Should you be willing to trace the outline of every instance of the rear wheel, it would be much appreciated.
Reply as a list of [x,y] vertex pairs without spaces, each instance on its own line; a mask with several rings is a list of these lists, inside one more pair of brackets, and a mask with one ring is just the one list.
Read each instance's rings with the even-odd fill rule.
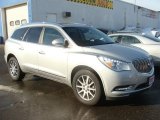
[[11,77],[14,81],[18,81],[23,79],[25,75],[20,68],[19,64],[16,58],[15,57],[11,57],[8,61],[7,65],[8,63],[8,67],[9,73]]
[[73,84],[72,82],[74,92],[79,101],[85,104],[90,105],[95,105],[100,101],[102,93],[100,81],[94,73],[88,70],[82,70],[78,71],[75,75],[73,79]]

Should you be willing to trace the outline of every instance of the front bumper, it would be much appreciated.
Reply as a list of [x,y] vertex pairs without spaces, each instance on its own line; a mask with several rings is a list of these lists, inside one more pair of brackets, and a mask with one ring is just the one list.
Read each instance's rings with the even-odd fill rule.
[[152,85],[154,81],[153,79],[153,81],[149,83],[149,78],[153,76],[154,76],[154,68],[148,73],[140,73],[138,72],[134,69],[130,71],[116,72],[111,70],[107,68],[106,69],[101,71],[101,77],[104,88],[105,93],[106,97],[112,98],[113,97],[124,97],[128,96],[133,93],[137,93],[138,92],[143,91],[150,88]]

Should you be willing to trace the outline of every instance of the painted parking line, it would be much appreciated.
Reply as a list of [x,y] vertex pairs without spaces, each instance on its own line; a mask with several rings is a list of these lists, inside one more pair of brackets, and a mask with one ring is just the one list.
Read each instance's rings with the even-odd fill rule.
[[0,91],[3,91],[16,93],[22,93],[23,91],[22,90],[18,90],[13,88],[9,86],[0,85]]

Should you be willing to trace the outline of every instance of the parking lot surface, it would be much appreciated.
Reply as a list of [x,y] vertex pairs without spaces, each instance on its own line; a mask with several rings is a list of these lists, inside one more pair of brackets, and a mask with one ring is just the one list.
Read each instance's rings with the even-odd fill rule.
[[31,75],[27,75],[23,81],[19,82],[13,82],[10,77],[8,73],[6,65],[4,59],[4,52],[3,50],[4,46],[0,44],[0,120],[160,120],[160,80],[157,72],[155,83],[150,90],[144,92],[138,95],[131,96],[127,98],[119,100],[109,101],[105,101],[102,105],[94,106],[87,106],[82,104],[78,102],[73,93],[71,88],[65,85],[49,80],[43,78],[37,77]]

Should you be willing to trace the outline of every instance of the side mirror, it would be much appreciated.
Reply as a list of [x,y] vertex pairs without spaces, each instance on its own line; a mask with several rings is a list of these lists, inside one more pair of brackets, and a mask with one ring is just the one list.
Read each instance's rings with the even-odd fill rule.
[[68,40],[65,40],[64,42],[64,46],[66,49],[69,45],[69,44]]
[[57,39],[56,39],[52,41],[52,45],[57,46],[59,47],[64,46],[64,39],[60,38],[59,38]]
[[66,47],[64,48],[68,47],[69,43],[68,41],[63,39],[64,38],[60,38],[56,39],[52,41],[52,45],[59,47]]

